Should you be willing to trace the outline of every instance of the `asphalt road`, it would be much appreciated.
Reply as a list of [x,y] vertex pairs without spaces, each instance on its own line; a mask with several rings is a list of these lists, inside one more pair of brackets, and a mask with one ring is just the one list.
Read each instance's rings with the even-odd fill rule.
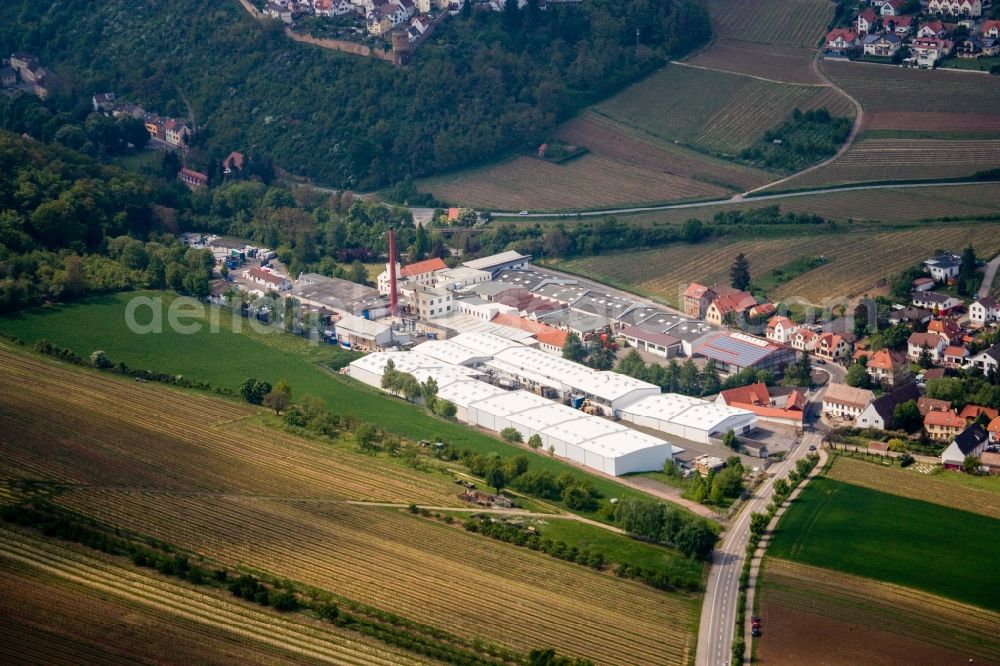
[[[785,477],[799,459],[808,454],[810,444],[819,448],[823,433],[810,427],[784,461],[769,468],[769,478],[757,488],[724,534],[722,541],[714,553],[701,614],[695,666],[728,666],[731,662],[731,648],[734,636],[739,591],[738,586],[749,536],[750,515],[755,512],[764,513],[773,493],[773,483],[775,479]],[[809,422],[814,423],[819,411],[826,385],[810,395]]]
[[986,264],[983,281],[982,282],[979,291],[982,296],[988,295],[995,278],[997,271],[1000,266],[1000,255],[999,255]]

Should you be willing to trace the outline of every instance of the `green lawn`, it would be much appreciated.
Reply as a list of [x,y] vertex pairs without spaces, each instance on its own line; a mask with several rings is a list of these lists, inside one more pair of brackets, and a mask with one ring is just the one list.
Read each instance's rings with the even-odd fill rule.
[[892,495],[820,477],[811,481],[783,517],[768,549],[768,555],[863,576],[918,589],[992,610],[1000,610],[1000,598],[996,593],[1000,580],[1000,569],[996,568],[995,556],[1000,550],[1000,521],[930,503]]
[[[354,416],[407,438],[438,440],[483,454],[496,453],[505,458],[518,452],[528,456],[532,469],[547,469],[556,474],[564,472],[589,480],[605,497],[649,497],[606,478],[594,476],[554,458],[511,445],[459,423],[434,417],[423,409],[334,372],[329,366],[339,367],[355,357],[350,353],[325,343],[312,344],[301,338],[278,331],[266,334],[253,332],[246,321],[236,317],[243,331],[234,333],[232,314],[216,309],[210,310],[219,316],[218,332],[209,332],[209,316],[186,321],[203,324],[200,332],[184,335],[164,325],[162,333],[138,335],[125,326],[125,313],[128,302],[135,297],[161,298],[165,309],[177,297],[167,292],[132,292],[91,298],[74,304],[38,308],[10,317],[0,317],[0,331],[31,343],[43,337],[86,358],[93,350],[103,349],[115,362],[122,361],[133,367],[181,375],[235,391],[248,376],[273,383],[284,377],[290,384],[295,398],[309,393],[321,397],[334,413]],[[135,318],[142,323],[149,322],[149,309],[140,309]]]

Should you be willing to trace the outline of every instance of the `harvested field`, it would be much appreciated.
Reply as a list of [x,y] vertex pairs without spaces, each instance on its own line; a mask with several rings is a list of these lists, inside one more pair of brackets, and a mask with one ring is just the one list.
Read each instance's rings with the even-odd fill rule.
[[8,664],[45,663],[101,664],[212,664],[237,666],[249,663],[326,663],[380,666],[428,663],[403,652],[318,622],[284,617],[151,574],[125,567],[56,542],[48,542],[0,526],[0,633],[0,660]]
[[[819,476],[809,483],[782,517],[768,547],[768,555],[920,590],[994,612],[1000,611],[1000,600],[994,592],[1000,582],[1000,572],[993,564],[993,555],[1000,546],[1000,520],[923,501],[885,493]],[[956,575],[952,564],[959,560],[976,575]]]
[[59,498],[60,503],[117,525],[152,535],[226,563],[240,562],[415,619],[432,618],[435,626],[471,639],[478,637],[524,650],[540,646],[558,646],[561,652],[585,656],[601,664],[687,664],[691,658],[697,620],[697,597],[664,593],[512,545],[487,541],[472,533],[395,510],[303,501],[235,500],[226,498],[150,496],[139,493],[74,491]]
[[767,130],[779,124],[796,108],[804,110],[825,107],[835,116],[853,115],[853,107],[847,99],[834,89],[822,86],[775,83],[729,73],[675,65],[666,68],[595,107],[594,111],[624,125],[669,141],[677,141],[709,151],[732,155],[753,144]]
[[[859,101],[877,126],[869,126],[866,119],[866,128],[953,131],[968,131],[977,124],[984,124],[983,115],[995,118],[1000,114],[1000,86],[990,84],[989,78],[978,74],[953,71],[930,71],[824,60],[821,64],[823,73]],[[963,126],[960,119],[966,116],[973,125]],[[894,117],[898,120],[899,126],[888,126]],[[955,100],[963,100],[959,106]]]
[[479,207],[513,210],[526,209],[579,209],[681,199],[722,197],[761,185],[773,179],[768,173],[706,156],[621,127],[607,119],[590,113],[561,125],[557,135],[562,141],[586,146],[590,153],[562,164],[555,164],[529,157],[520,157],[494,166],[421,181],[420,187],[443,199]]
[[[833,464],[827,474],[829,478],[891,494],[918,499],[994,518],[1000,520],[1000,479],[985,478],[979,488],[952,482],[950,478],[953,474],[929,475],[896,467],[887,467],[844,456],[836,456]],[[993,485],[992,490],[987,484]]]
[[931,666],[976,662],[997,663],[1000,659],[1000,642],[994,629],[1000,622],[1000,615],[907,588],[769,557],[765,560],[759,591],[764,634],[758,641],[758,661],[763,664],[809,664],[894,666],[900,663]]
[[822,80],[813,70],[811,64],[815,51],[810,48],[794,46],[779,46],[723,37],[713,42],[709,48],[684,62],[688,64],[715,70],[760,77],[781,82],[804,84],[823,84]]
[[831,164],[782,183],[780,189],[795,189],[825,185],[892,180],[904,180],[935,179],[971,176],[981,170],[1000,167],[1000,140],[877,139],[865,139],[852,145],[846,153]]
[[813,48],[817,46],[834,14],[835,4],[826,0],[754,0],[747,2],[732,0],[709,0],[708,5],[716,32],[722,37],[737,37],[743,40],[767,44],[800,46]]
[[992,256],[1000,250],[1000,224],[939,223],[905,230],[854,229],[849,233],[820,233],[805,235],[809,230],[796,229],[785,238],[747,239],[723,239],[704,242],[696,246],[682,245],[630,253],[628,262],[619,253],[559,262],[556,267],[635,289],[677,304],[684,288],[691,281],[709,283],[727,281],[729,267],[737,253],[744,252],[750,260],[751,275],[762,275],[802,257],[825,255],[829,262],[780,286],[770,297],[780,299],[800,298],[821,305],[826,299],[852,296],[873,291],[888,276],[918,262],[936,248],[972,244],[981,256]]
[[258,411],[237,403],[173,391],[151,383],[139,384],[122,379],[60,366],[0,349],[0,443],[0,475],[5,479],[29,479],[86,485],[290,496],[395,501],[458,505],[449,479],[418,472],[384,458],[373,457],[270,429],[249,418]]

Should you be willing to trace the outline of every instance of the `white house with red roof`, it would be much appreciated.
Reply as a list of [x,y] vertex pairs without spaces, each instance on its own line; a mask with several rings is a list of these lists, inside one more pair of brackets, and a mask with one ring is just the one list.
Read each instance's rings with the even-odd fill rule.
[[981,0],[929,0],[927,8],[928,13],[935,14],[940,14],[952,16],[966,16],[975,18],[982,15],[982,4]]
[[801,351],[813,351],[818,343],[819,334],[813,331],[803,327],[799,327],[793,333],[789,342],[790,346]]
[[906,4],[906,0],[885,0],[879,4],[879,12],[882,17],[892,17],[899,16]]
[[855,28],[858,35],[866,35],[876,31],[879,19],[879,15],[871,8],[867,8],[859,13],[855,20]]
[[291,281],[286,277],[265,268],[259,267],[253,267],[243,272],[243,277],[253,283],[261,285],[267,289],[281,292],[290,290],[293,287]]
[[911,334],[907,341],[907,357],[914,362],[918,361],[922,352],[926,348],[932,360],[936,363],[943,360],[944,351],[949,345],[947,338],[935,333],[921,333],[917,332]]
[[765,337],[769,340],[783,344],[789,344],[794,333],[798,327],[792,320],[787,317],[781,316],[776,316],[769,321],[765,333]]
[[806,406],[806,395],[796,388],[789,393],[772,396],[767,386],[763,382],[750,385],[721,391],[716,399],[716,403],[750,411],[757,415],[759,421],[763,421],[801,428]]
[[934,67],[937,61],[945,57],[951,52],[953,45],[951,41],[934,38],[917,38],[912,41],[911,46],[912,57],[917,65],[921,67],[930,68]]
[[831,30],[827,35],[825,42],[826,51],[842,53],[859,45],[859,41],[858,34],[852,30],[840,28]]
[[915,30],[917,26],[917,21],[915,16],[896,16],[890,19],[887,19],[885,23],[887,30],[892,30],[898,37],[905,37],[909,36],[911,32]]
[[[438,271],[447,270],[447,265],[439,258],[430,259],[403,266],[396,262],[395,267],[398,281],[401,288],[417,286],[430,287],[436,286],[436,275]],[[386,270],[379,274],[377,281],[379,293],[383,295],[388,295],[391,288],[391,283],[388,264],[386,264]],[[401,284],[405,281],[406,285]]]
[[911,378],[908,360],[904,354],[888,349],[882,349],[867,356],[866,369],[872,380],[886,388],[891,388],[909,382]]
[[974,301],[969,307],[969,319],[971,323],[977,326],[983,326],[987,323],[995,321],[1000,321],[1000,303],[995,299],[989,296],[985,296]]
[[836,361],[850,356],[852,349],[851,344],[842,336],[828,332],[820,334],[815,347],[815,352],[818,357],[828,360]]
[[947,31],[941,21],[931,21],[920,26],[916,36],[919,38],[935,38],[939,39],[943,38],[947,35]]
[[988,38],[1000,39],[1000,20],[985,20],[981,26],[981,37]]

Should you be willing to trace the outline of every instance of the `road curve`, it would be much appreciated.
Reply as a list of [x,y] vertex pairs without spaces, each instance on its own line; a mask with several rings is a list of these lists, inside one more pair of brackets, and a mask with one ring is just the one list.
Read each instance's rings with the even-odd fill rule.
[[748,198],[741,194],[725,199],[689,203],[631,207],[572,212],[527,213],[526,215],[519,215],[506,211],[488,211],[492,216],[507,218],[516,217],[520,219],[554,219],[561,218],[570,219],[578,217],[597,217],[611,215],[620,215],[633,213],[688,209],[727,205],[757,201],[764,201],[831,193],[856,191],[890,189],[904,189],[963,186],[988,183],[988,181],[932,181],[913,183],[891,183],[821,188],[756,196]]

